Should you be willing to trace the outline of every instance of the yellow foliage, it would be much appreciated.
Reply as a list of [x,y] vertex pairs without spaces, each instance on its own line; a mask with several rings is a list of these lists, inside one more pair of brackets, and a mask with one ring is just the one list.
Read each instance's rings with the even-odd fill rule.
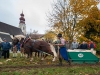
[[80,14],[78,13],[83,14],[88,14],[90,9],[91,9],[91,7],[95,6],[99,3],[95,1],[97,0],[70,0],[70,4],[72,8],[72,10],[75,14],[76,13]]
[[81,35],[78,40],[80,42],[87,41],[87,43],[89,39],[88,39],[82,35]]
[[[73,36],[74,37],[77,35],[75,34],[80,34],[78,35],[85,33],[81,31],[85,30],[82,28],[86,27],[87,31],[90,27],[91,29],[91,26],[87,26],[87,23],[85,22],[89,22],[89,21],[94,24],[95,23],[94,18],[92,18],[89,20],[83,20],[86,19],[88,17],[92,8],[97,6],[98,2],[95,1],[97,0],[57,0],[57,3],[54,4],[54,9],[51,17],[53,25],[52,23],[53,30],[54,28],[55,33],[59,33],[59,32],[63,33],[64,36],[67,41],[67,39],[69,40],[73,40]],[[79,18],[80,18],[81,15],[82,19],[81,21],[82,23],[79,24],[77,21],[78,21],[80,22]],[[44,35],[49,38],[51,37],[52,39],[51,35],[50,34],[46,35],[48,34]],[[98,21],[97,24],[99,24]],[[91,15],[90,17],[92,17]],[[50,37],[48,37],[49,35]]]
[[54,40],[56,35],[54,35],[56,34],[50,31],[48,32],[44,35],[44,38],[47,40]]

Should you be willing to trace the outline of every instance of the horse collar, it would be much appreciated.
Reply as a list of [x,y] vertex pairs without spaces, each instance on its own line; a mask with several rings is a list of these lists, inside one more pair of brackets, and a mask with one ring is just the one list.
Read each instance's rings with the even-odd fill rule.
[[24,44],[31,39],[29,38],[27,38],[24,42]]

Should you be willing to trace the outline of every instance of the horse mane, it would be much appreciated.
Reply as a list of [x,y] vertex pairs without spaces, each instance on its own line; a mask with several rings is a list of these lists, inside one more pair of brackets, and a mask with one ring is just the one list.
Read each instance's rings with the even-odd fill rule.
[[17,35],[12,39],[18,39],[19,41],[23,38],[25,38],[25,36],[23,35]]

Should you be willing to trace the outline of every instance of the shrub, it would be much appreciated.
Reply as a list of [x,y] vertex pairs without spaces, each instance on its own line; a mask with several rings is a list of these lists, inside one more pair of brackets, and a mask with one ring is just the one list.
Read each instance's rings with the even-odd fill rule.
[[100,55],[100,43],[98,43],[96,49],[96,53]]
[[100,43],[98,43],[96,49],[98,51],[100,51]]

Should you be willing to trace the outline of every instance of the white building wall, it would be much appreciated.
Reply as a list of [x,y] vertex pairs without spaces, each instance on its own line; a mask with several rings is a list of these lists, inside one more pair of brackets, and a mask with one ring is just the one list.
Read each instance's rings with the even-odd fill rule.
[[20,27],[21,29],[25,36],[26,34],[26,24],[22,23],[20,23],[19,25],[19,29]]

